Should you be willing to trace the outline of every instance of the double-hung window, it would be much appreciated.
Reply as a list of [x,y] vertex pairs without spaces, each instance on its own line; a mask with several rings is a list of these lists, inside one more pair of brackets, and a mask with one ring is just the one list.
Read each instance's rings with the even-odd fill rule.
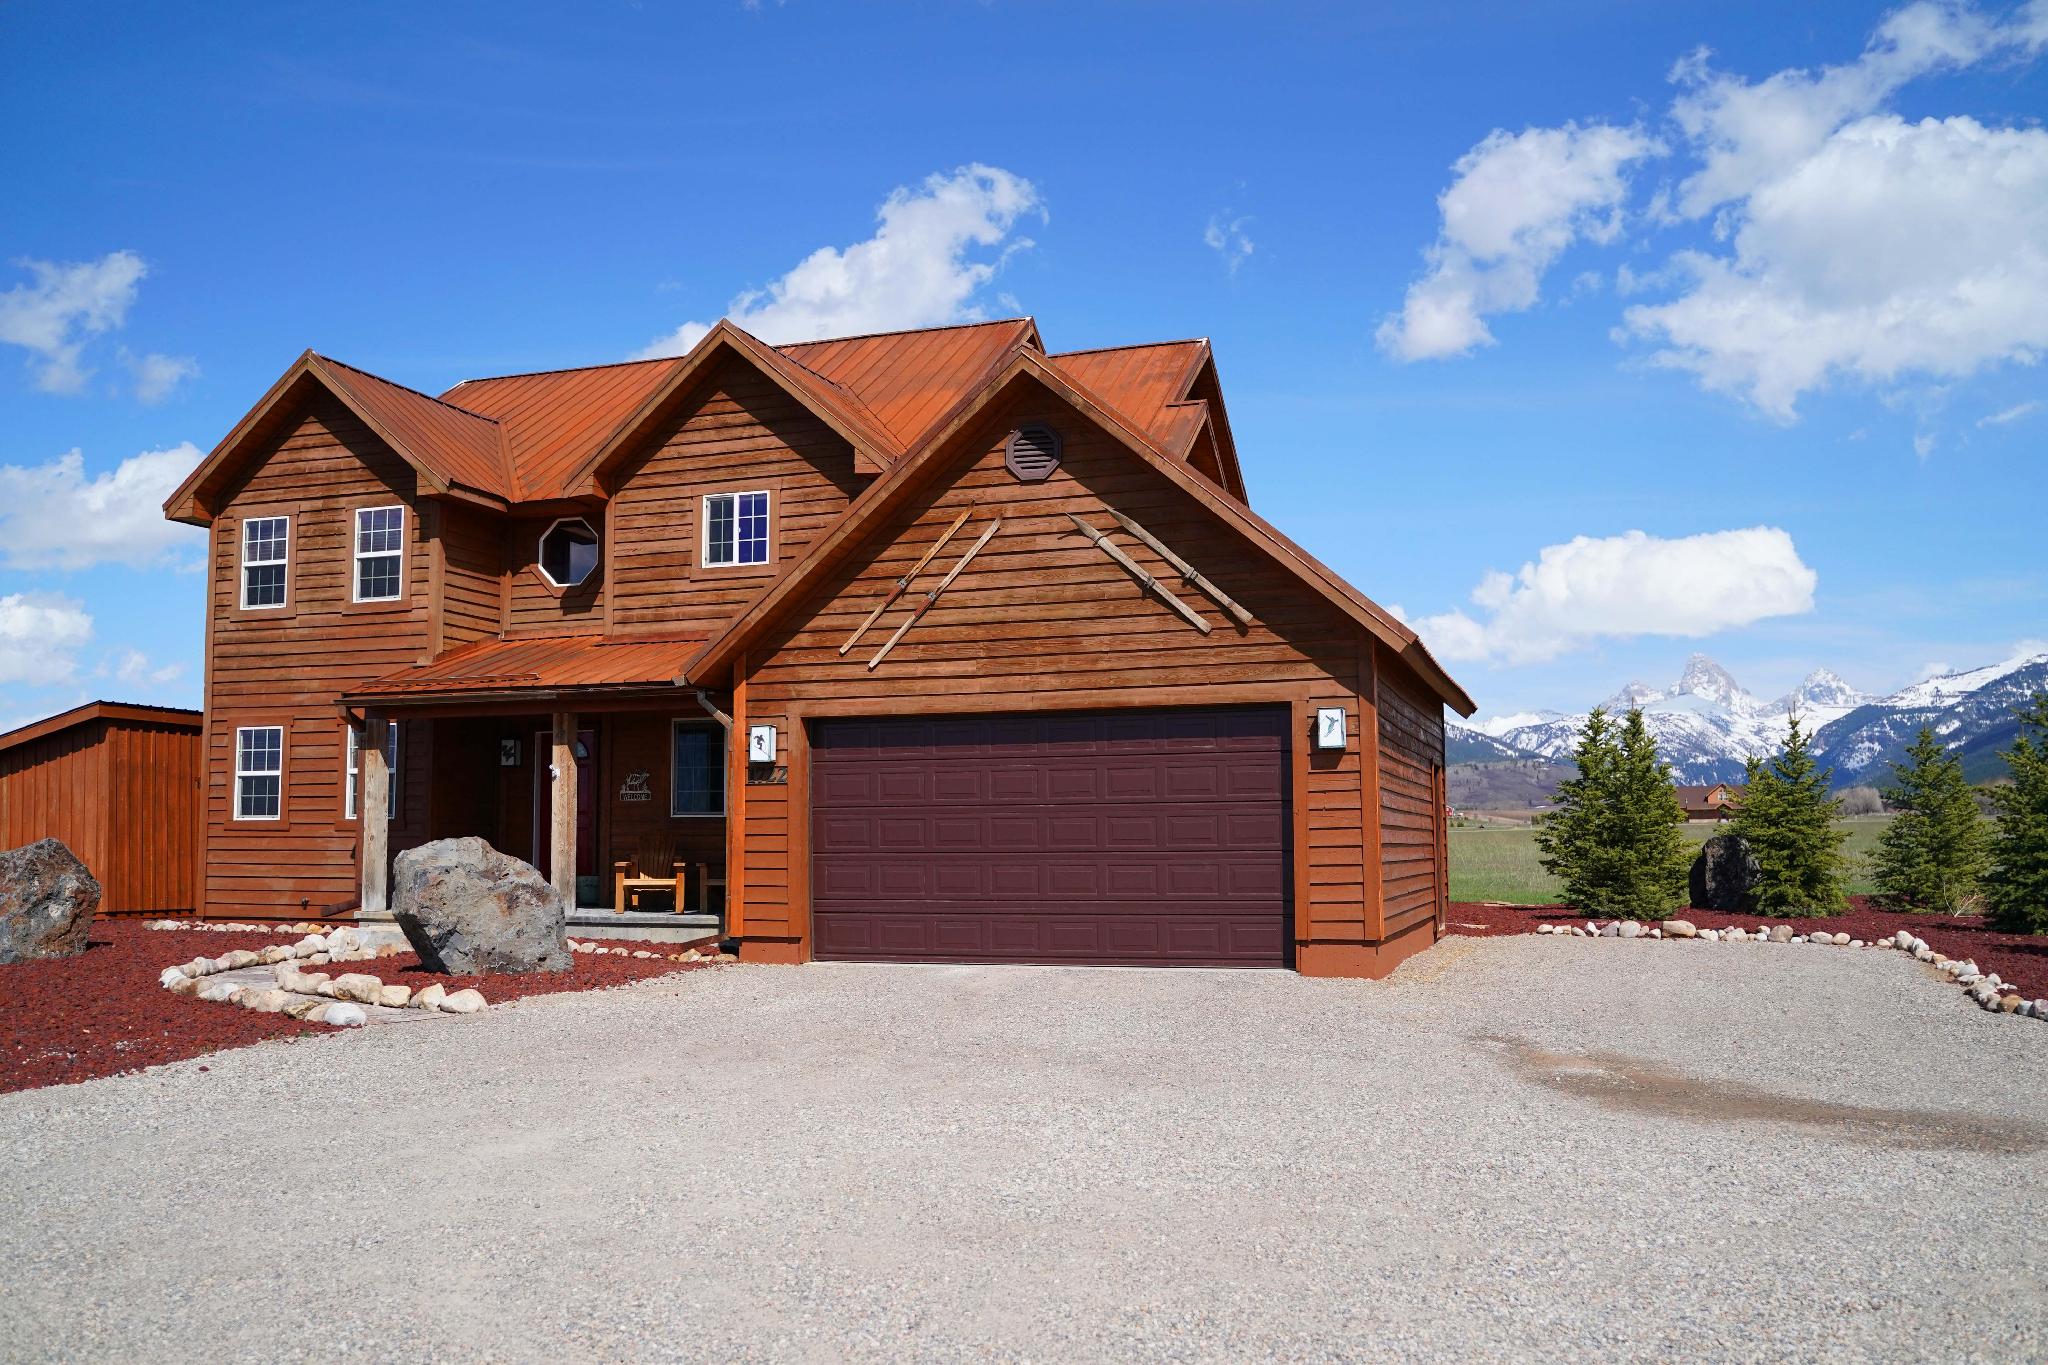
[[285,606],[291,518],[284,516],[251,518],[243,521],[241,606],[245,609],[281,608]]
[[402,567],[405,508],[401,505],[357,509],[354,516],[354,600],[358,602],[384,602],[400,600],[402,594]]
[[239,727],[236,731],[235,818],[239,820],[276,820],[281,816],[282,726]]
[[722,726],[709,722],[678,720],[673,723],[672,753],[671,814],[676,817],[715,816],[725,813],[725,781],[726,735]]
[[708,567],[766,564],[769,560],[769,529],[770,495],[767,491],[710,494],[703,499],[704,544],[702,563]]
[[[353,725],[344,725],[346,751],[344,796],[345,818],[352,820],[357,817],[360,787],[359,732]],[[385,750],[387,781],[386,819],[396,818],[398,787],[399,724],[387,723],[385,734]]]

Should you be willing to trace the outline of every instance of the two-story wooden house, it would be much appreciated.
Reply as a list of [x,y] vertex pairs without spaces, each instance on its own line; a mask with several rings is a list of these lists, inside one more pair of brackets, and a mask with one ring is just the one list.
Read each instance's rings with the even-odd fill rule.
[[[384,912],[392,853],[431,838],[472,834],[536,865],[589,909],[683,872],[679,909],[717,913],[746,958],[1285,965],[1318,974],[1377,974],[1436,938],[1445,902],[1442,707],[1473,708],[1410,631],[1250,510],[1209,346],[1200,340],[1050,355],[1029,319],[773,347],[722,323],[685,357],[467,381],[435,399],[310,352],[300,357],[165,505],[170,518],[210,528],[206,663],[204,907],[233,918]],[[1417,517],[1362,510],[1361,531],[1424,538]]]

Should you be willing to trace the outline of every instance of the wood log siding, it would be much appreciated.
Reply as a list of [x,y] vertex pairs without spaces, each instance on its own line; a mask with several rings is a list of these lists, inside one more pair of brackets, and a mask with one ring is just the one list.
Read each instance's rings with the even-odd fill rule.
[[504,631],[507,606],[505,519],[461,504],[447,503],[438,508],[443,560],[442,617],[442,649],[496,635]]
[[[430,650],[431,561],[412,470],[338,402],[322,398],[309,402],[302,416],[227,492],[211,535],[205,812],[207,843],[203,897],[207,913],[240,918],[289,917],[354,905],[359,892],[356,824],[343,818],[345,739],[333,699],[345,688],[404,668]],[[352,516],[356,507],[400,502],[407,506],[405,600],[394,604],[353,604]],[[272,612],[239,610],[239,536],[246,515],[292,516],[287,607]],[[232,819],[236,729],[269,724],[284,729],[282,810],[278,820],[241,822]],[[406,725],[401,735],[400,809],[390,831],[394,852],[423,840],[432,770],[431,726]]]
[[1444,816],[1439,804],[1437,774],[1444,764],[1444,729],[1440,705],[1426,701],[1421,689],[1389,674],[1381,676],[1379,715],[1382,784],[1380,810],[1382,848],[1380,869],[1385,905],[1385,936],[1392,937],[1442,913],[1442,873],[1439,828]]
[[771,492],[771,541],[777,561],[789,562],[846,507],[868,478],[854,472],[851,446],[781,390],[741,363],[727,362],[712,374],[697,396],[685,403],[661,442],[620,472],[609,514],[614,531],[604,551],[612,580],[612,631],[712,631],[758,591],[771,569],[735,568],[703,569],[699,564],[701,499],[710,492],[766,489]]
[[[803,715],[841,712],[1041,710],[1050,705],[1216,705],[1280,686],[1298,695],[1296,829],[1306,831],[1296,865],[1306,876],[1294,927],[1298,939],[1356,943],[1378,940],[1381,868],[1368,863],[1365,793],[1374,787],[1361,770],[1360,700],[1376,656],[1352,623],[1069,409],[1042,397],[993,416],[969,453],[791,612],[788,623],[749,649],[745,722],[777,724],[791,770],[789,784],[746,788],[745,921],[747,935],[802,937],[808,869],[791,842],[791,818],[805,799]],[[896,651],[870,674],[863,649],[841,657],[837,648],[901,575],[969,504],[979,504],[976,519],[1001,517],[1004,528]],[[1112,506],[1141,523],[1252,613],[1248,627],[1220,617],[1211,636],[1201,636],[1072,528],[1069,512],[1106,527]],[[1057,425],[1065,438],[1064,464],[1044,483],[1023,485],[1003,467],[1003,436],[1032,420]],[[1353,740],[1341,754],[1307,750],[1306,722],[1323,705],[1344,707]],[[1154,551],[1118,530],[1118,543],[1142,566],[1171,584],[1179,577]],[[913,592],[875,624],[878,631],[898,623]]]

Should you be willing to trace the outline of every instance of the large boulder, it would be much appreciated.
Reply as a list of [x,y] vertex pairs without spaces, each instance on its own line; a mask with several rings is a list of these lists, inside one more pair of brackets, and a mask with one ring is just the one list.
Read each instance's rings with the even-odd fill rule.
[[565,907],[561,897],[533,866],[492,849],[481,837],[437,840],[399,854],[395,864],[392,906],[395,919],[429,971],[457,974],[546,972],[568,970],[574,962],[565,938]]
[[83,863],[59,839],[47,838],[19,848],[0,852],[0,964],[77,955],[85,951],[91,924],[101,901],[102,887]]
[[1746,841],[1732,833],[1708,838],[1690,870],[1690,902],[1693,907],[1732,913],[1743,912],[1753,908],[1755,888],[1760,878],[1760,868]]

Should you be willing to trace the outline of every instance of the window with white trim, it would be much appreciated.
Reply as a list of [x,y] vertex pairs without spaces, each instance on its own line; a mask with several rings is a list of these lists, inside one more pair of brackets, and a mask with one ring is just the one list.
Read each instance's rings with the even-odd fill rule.
[[679,720],[672,722],[672,751],[671,812],[673,817],[717,816],[725,814],[726,734],[724,727],[714,722]]
[[704,545],[702,563],[708,567],[765,564],[769,558],[769,530],[770,494],[766,490],[708,495],[703,500]]
[[[345,819],[357,819],[360,785],[359,732],[355,726],[345,724]],[[399,777],[399,723],[387,723],[385,734],[385,751],[387,778],[387,820],[396,818]]]
[[402,595],[402,568],[405,508],[400,505],[356,509],[354,517],[354,600],[358,602],[398,601]]
[[539,541],[538,564],[542,575],[556,587],[568,588],[582,585],[597,568],[599,559],[599,539],[586,521],[580,518],[564,518],[553,523]]
[[239,820],[276,820],[281,816],[282,743],[283,728],[278,726],[240,727],[236,731],[235,818]]
[[290,518],[286,516],[248,518],[243,523],[241,562],[241,606],[245,609],[263,609],[282,608],[286,603],[290,529]]

